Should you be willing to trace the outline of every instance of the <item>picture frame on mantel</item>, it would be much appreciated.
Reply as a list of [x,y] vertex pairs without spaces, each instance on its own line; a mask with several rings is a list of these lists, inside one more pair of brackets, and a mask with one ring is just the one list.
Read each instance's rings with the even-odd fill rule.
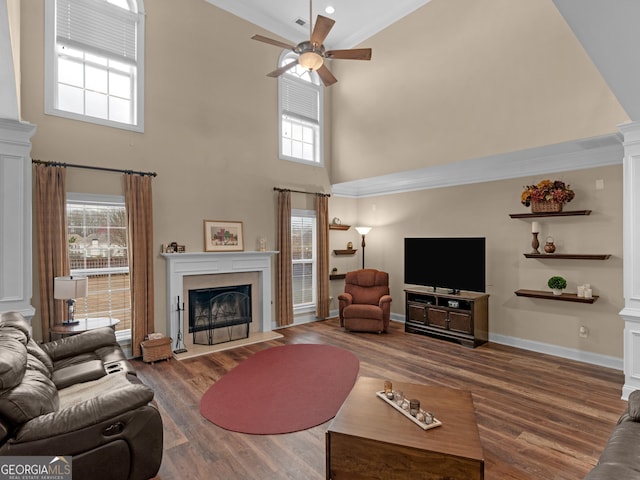
[[206,252],[217,252],[244,251],[243,230],[243,221],[228,221],[204,220],[204,243]]

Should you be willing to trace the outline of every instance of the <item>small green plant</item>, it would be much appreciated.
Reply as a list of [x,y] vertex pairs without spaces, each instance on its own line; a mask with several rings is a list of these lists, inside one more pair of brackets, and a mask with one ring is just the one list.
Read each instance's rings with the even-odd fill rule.
[[557,289],[561,290],[566,288],[567,284],[566,280],[562,277],[558,276],[552,276],[548,281],[548,287],[552,289]]

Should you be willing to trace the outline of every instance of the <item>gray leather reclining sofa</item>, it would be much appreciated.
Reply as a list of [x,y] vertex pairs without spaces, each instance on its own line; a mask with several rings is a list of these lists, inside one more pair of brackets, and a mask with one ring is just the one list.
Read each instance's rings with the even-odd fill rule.
[[640,389],[629,394],[627,411],[620,417],[617,424],[609,438],[605,447],[599,458],[597,466],[586,476],[584,480],[635,480],[640,479],[640,456],[638,447],[640,440]]
[[73,479],[143,480],[155,476],[159,469],[162,457],[163,430],[161,416],[152,401],[154,394],[150,388],[139,381],[116,340],[114,331],[108,327],[87,332],[48,343],[38,344],[31,338],[29,325],[19,312],[0,313],[0,456],[72,456]]

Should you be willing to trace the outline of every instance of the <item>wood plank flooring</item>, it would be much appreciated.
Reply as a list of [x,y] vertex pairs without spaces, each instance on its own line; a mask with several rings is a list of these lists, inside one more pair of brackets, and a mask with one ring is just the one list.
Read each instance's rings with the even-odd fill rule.
[[[580,480],[595,464],[618,418],[627,406],[620,398],[624,375],[619,371],[490,343],[474,349],[414,334],[405,334],[402,324],[392,323],[389,334],[348,333],[341,330],[336,319],[278,330],[284,338],[181,361],[175,360],[146,364],[138,360],[133,362],[141,379],[155,390],[155,397],[164,421],[164,457],[157,480],[218,478],[228,480],[315,480],[325,479],[325,434],[328,423],[297,433],[272,436],[258,436],[228,432],[207,421],[199,413],[199,400],[210,385],[239,363],[258,351],[278,345],[300,343],[330,344],[350,350],[360,359],[360,375],[400,381],[467,389],[472,392],[485,460],[485,480]],[[238,407],[242,409],[242,399],[238,399]]]

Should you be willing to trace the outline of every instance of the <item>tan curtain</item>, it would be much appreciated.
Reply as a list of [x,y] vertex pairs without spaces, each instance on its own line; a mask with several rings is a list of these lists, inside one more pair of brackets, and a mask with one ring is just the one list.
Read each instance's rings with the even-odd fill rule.
[[140,344],[146,335],[154,330],[154,309],[153,232],[152,187],[152,177],[135,174],[125,174],[125,199],[127,215],[129,271],[131,296],[132,329],[132,353],[134,357],[141,356]]
[[317,239],[317,305],[316,316],[323,319],[330,317],[330,298],[329,275],[329,232],[328,209],[328,197],[324,194],[316,194],[316,201]]
[[41,165],[35,165],[36,215],[37,246],[39,261],[38,265],[40,300],[40,312],[42,327],[42,337],[44,341],[53,340],[50,330],[52,326],[64,319],[65,305],[63,300],[54,301],[54,277],[69,275],[69,258],[67,236],[66,194],[66,169],[62,167]]
[[279,191],[278,194],[277,230],[278,236],[277,240],[279,253],[278,258],[277,270],[276,321],[277,326],[285,326],[293,323],[292,265],[291,238],[291,193],[288,191]]

